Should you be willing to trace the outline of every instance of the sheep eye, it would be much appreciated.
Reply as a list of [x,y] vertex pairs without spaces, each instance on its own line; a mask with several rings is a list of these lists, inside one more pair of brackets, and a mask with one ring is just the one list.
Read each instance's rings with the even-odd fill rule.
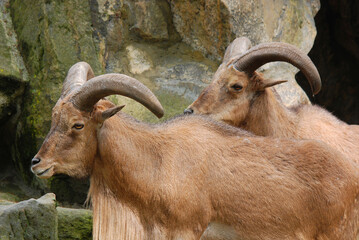
[[230,87],[236,91],[238,91],[242,90],[243,87],[242,86],[238,84],[235,84]]
[[82,129],[84,126],[84,124],[75,123],[73,126],[73,128],[77,129],[78,130]]

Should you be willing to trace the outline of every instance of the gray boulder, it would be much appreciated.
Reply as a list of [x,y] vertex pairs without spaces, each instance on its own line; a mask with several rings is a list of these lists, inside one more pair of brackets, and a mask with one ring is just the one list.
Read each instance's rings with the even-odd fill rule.
[[57,240],[57,221],[58,223],[55,201],[55,196],[53,193],[49,193],[38,199],[31,199],[14,204],[8,205],[0,205],[0,240]]

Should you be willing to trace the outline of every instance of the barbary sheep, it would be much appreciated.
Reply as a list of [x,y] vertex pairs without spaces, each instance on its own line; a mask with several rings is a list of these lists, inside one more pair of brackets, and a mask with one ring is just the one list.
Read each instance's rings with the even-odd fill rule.
[[316,139],[325,142],[345,155],[348,159],[359,163],[359,126],[346,124],[321,107],[305,104],[290,108],[285,107],[279,97],[271,86],[286,82],[282,80],[278,81],[264,78],[254,70],[269,62],[278,61],[284,61],[292,64],[298,68],[304,73],[312,88],[313,94],[319,93],[321,86],[321,81],[318,71],[308,56],[292,45],[281,43],[264,43],[250,48],[250,41],[246,38],[238,38],[227,48],[224,60],[216,72],[210,85],[206,87],[195,101],[184,112],[208,115],[217,120],[221,120],[234,126],[242,128],[260,136],[269,136],[302,139]]
[[[259,137],[234,127],[200,116],[180,116],[165,123],[152,125],[140,122],[119,111],[123,108],[101,98],[111,94],[125,95],[141,103],[158,116],[163,114],[161,105],[153,94],[144,85],[132,78],[119,74],[107,74],[95,77],[87,64],[79,63],[71,68],[64,84],[63,94],[53,109],[51,128],[39,151],[32,160],[31,170],[40,178],[48,178],[59,172],[74,177],[90,176],[89,196],[92,200],[94,215],[94,239],[122,239],[121,212],[125,207],[135,213],[129,217],[136,224],[142,223],[144,236],[126,236],[130,239],[198,239],[210,222],[228,228],[240,239],[355,239],[358,222],[358,173],[351,162],[343,160],[344,156],[320,141],[310,140],[290,140]],[[125,223],[131,225],[131,220]]]

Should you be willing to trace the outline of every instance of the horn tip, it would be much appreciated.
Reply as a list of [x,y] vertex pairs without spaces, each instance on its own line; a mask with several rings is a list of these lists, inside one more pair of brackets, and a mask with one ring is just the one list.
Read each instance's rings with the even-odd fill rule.
[[313,94],[313,97],[319,93],[321,89],[321,87],[319,87],[317,88],[312,90]]
[[162,109],[154,113],[157,117],[158,118],[162,118],[164,115],[164,110]]
[[319,76],[319,80],[315,82],[316,84],[314,85],[312,90],[313,96],[316,95],[321,91],[322,85],[320,78]]

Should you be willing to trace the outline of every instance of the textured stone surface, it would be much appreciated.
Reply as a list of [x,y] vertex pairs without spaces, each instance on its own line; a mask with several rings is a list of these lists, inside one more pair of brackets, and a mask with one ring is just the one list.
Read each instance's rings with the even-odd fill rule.
[[53,193],[49,193],[36,200],[35,199],[31,199],[17,203],[13,203],[19,198],[10,194],[6,194],[0,193],[0,240],[17,240],[21,239],[26,240],[81,240],[92,239],[92,211],[85,209],[78,209],[58,207],[56,208],[55,196]]
[[[270,42],[274,41],[285,42],[295,45],[308,54],[313,44],[316,33],[314,21],[314,17],[320,5],[319,0],[308,1],[304,0],[296,1],[284,0],[238,1],[234,0],[208,1],[170,0],[171,8],[173,13],[174,23],[177,30],[185,42],[194,48],[203,52],[206,56],[220,60],[223,56],[225,49],[235,37],[246,36],[251,40],[253,46],[263,42]],[[275,87],[287,106],[291,106],[300,103],[309,103],[307,96],[297,84],[294,77],[297,69],[287,64],[279,63],[273,63],[260,68],[265,77],[277,79],[285,79],[289,82]]]
[[174,93],[187,99],[196,99],[202,89],[209,83],[213,73],[207,65],[196,62],[188,62],[181,64],[177,64],[171,67],[165,68],[163,72],[159,76],[155,78],[157,84],[161,86],[161,89],[169,91]]
[[216,1],[212,0],[206,1],[170,0],[175,26],[184,41],[194,48],[220,60],[223,56],[225,49],[235,37],[246,36],[252,41],[254,45],[262,42],[275,41],[282,41],[296,45],[307,52],[311,49],[316,32],[314,21],[314,16],[318,10],[319,0],[310,1],[302,0],[298,1],[282,0],[265,0],[257,1],[251,0],[247,1],[227,0]]
[[4,205],[11,204],[19,200],[18,196],[15,195],[10,193],[6,193],[0,192],[0,205]]
[[47,194],[37,200],[33,199],[10,205],[0,205],[0,239],[5,240],[16,240],[20,239],[29,240],[57,240],[57,214],[55,206],[55,194]]
[[16,163],[15,159],[16,151],[14,147],[16,144],[15,137],[18,131],[19,125],[18,121],[22,110],[22,103],[24,91],[28,80],[28,75],[21,56],[16,47],[18,43],[10,14],[10,5],[9,0],[0,1],[0,157],[3,167],[0,171],[0,173],[6,169],[6,167]]
[[30,75],[30,96],[25,105],[27,113],[25,125],[33,131],[36,139],[41,142],[46,133],[49,126],[51,109],[57,100],[61,91],[62,83],[68,69],[75,63],[81,60],[89,62],[97,74],[101,71],[101,67],[98,61],[98,55],[92,37],[90,11],[88,3],[81,1],[38,1],[30,0],[25,3],[15,0],[11,2],[11,11],[15,27],[18,37],[20,50]]
[[[161,121],[182,113],[185,108],[196,98],[205,85],[209,83],[218,63],[205,58],[200,52],[194,50],[187,45],[182,43],[177,43],[170,46],[145,43],[136,43],[128,46],[137,51],[142,53],[142,57],[138,57],[137,63],[138,68],[133,68],[133,60],[137,58],[126,57],[128,61],[121,61],[109,66],[108,72],[122,72],[127,73],[141,81],[151,89],[152,89],[160,101],[164,108],[165,112],[164,118],[160,120]],[[159,121],[155,116],[138,103],[125,97],[115,96],[111,96],[110,99],[117,104],[125,104],[126,106],[123,111],[128,113],[142,120],[153,122]],[[133,71],[135,69],[142,69],[140,74]],[[127,57],[129,52],[127,46],[126,55]]]
[[223,1],[213,1],[215,0],[206,1],[202,0],[198,1],[192,1],[170,0],[171,8],[176,29],[181,36],[184,42],[190,45],[195,49],[199,50],[208,56],[220,60],[224,53],[224,50],[235,36],[231,30],[230,19],[230,12]]
[[150,59],[145,52],[139,49],[138,49],[131,45],[128,45],[126,48],[128,58],[129,62],[129,71],[133,74],[140,74],[146,71],[151,69],[152,65],[152,63]]
[[24,66],[22,62],[22,59],[16,47],[17,42],[15,33],[13,29],[12,21],[10,15],[9,8],[10,4],[8,0],[4,0],[0,2],[0,64],[0,75],[4,77],[16,78],[17,79],[22,79],[23,77]]
[[131,31],[135,32],[141,37],[145,39],[154,40],[168,40],[169,36],[167,28],[167,20],[160,7],[155,1],[139,1],[135,3],[135,10],[136,24],[131,27]]
[[61,240],[92,240],[92,211],[84,209],[73,209],[67,208],[57,207],[58,217],[58,238]]

